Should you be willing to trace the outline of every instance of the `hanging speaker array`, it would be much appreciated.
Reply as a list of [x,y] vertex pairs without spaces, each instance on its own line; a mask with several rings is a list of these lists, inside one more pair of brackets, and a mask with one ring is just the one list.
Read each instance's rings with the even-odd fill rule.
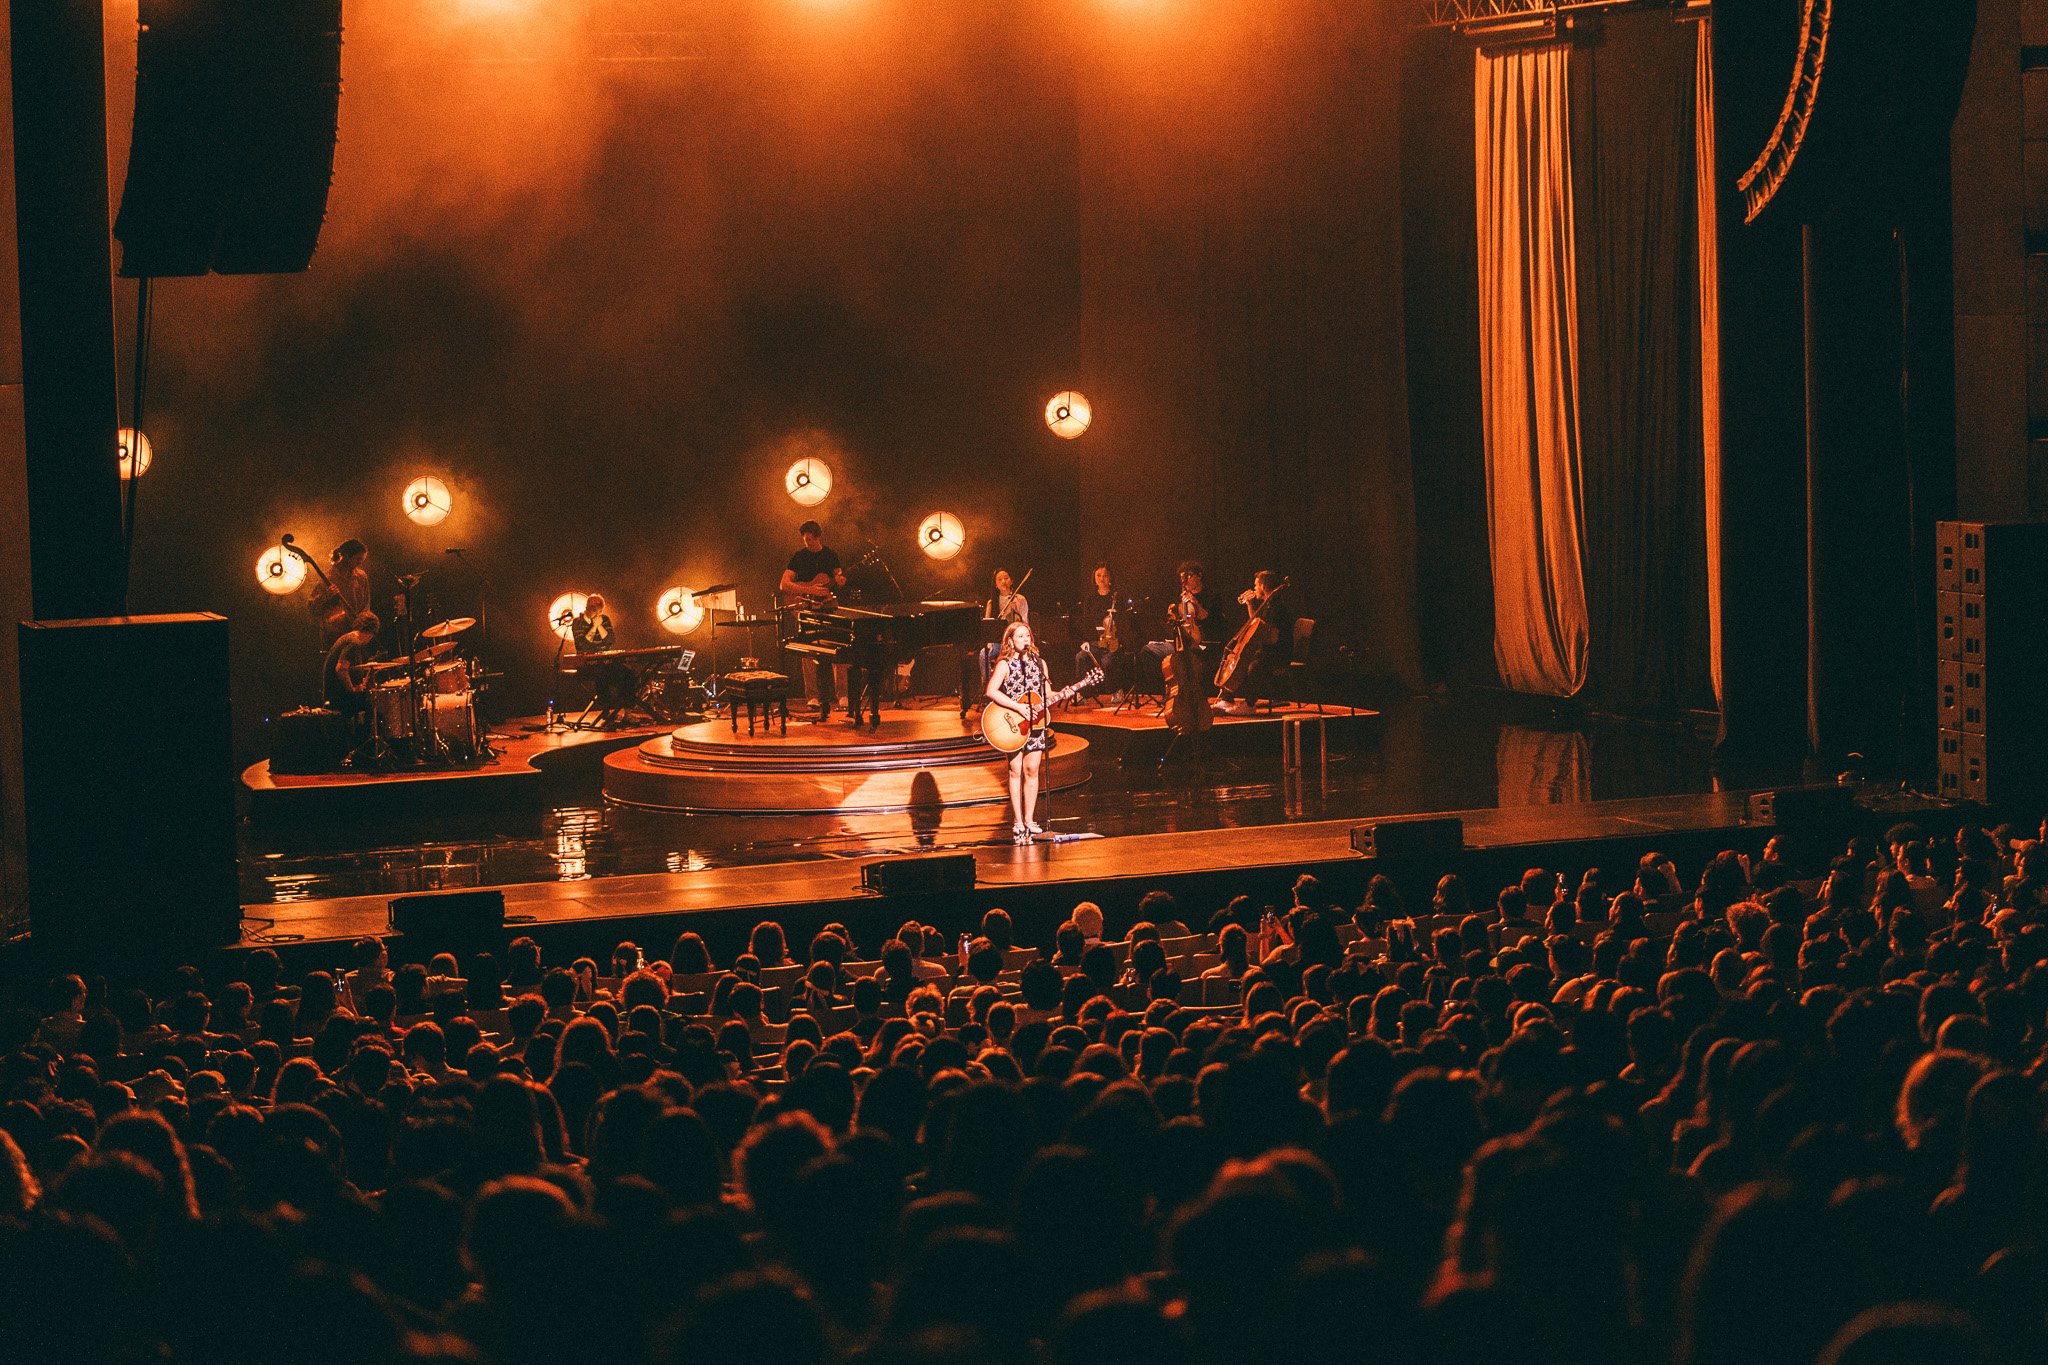
[[135,113],[130,157],[114,233],[122,245],[121,275],[128,277],[285,273],[306,270],[316,247],[331,184],[340,94],[341,0],[141,0],[139,20]]

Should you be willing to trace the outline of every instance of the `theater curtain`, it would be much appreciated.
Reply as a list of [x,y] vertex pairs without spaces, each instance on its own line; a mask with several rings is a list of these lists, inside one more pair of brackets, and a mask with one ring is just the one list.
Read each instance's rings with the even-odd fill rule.
[[1643,714],[1665,714],[1710,705],[1704,485],[1700,440],[1694,197],[1696,128],[1690,99],[1696,64],[1694,34],[1658,13],[1615,15],[1602,40],[1571,49],[1571,145],[1578,296],[1577,357],[1583,567],[1590,640],[1585,699],[1592,704]]
[[1722,487],[1720,415],[1718,204],[1715,175],[1714,102],[1711,19],[1702,19],[1696,26],[1694,129],[1699,351],[1704,488],[1706,591],[1709,640],[1709,669],[1715,706],[1723,703],[1722,528]]
[[1576,268],[1569,123],[1569,51],[1560,45],[1476,53],[1476,137],[1482,406],[1495,621],[1495,655],[1502,679],[1516,691],[1561,696],[1575,695],[1586,681],[1589,629],[1582,560],[1584,534],[1578,414]]

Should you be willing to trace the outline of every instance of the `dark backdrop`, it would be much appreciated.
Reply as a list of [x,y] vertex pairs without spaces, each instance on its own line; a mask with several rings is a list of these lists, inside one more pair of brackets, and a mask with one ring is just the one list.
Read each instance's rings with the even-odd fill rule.
[[1334,0],[1213,8],[1197,23],[1134,19],[1096,47],[1080,92],[1083,228],[1082,365],[1100,412],[1082,461],[1084,545],[1145,591],[1170,593],[1174,562],[1189,555],[1208,562],[1211,588],[1235,594],[1261,566],[1289,573],[1327,643],[1350,644],[1365,671],[1411,680],[1418,676],[1414,499],[1403,352],[1399,100],[1403,10]]
[[[1165,596],[1178,558],[1203,557],[1225,593],[1266,565],[1292,574],[1328,645],[1350,645],[1360,671],[1406,681],[1489,678],[1491,625],[1477,410],[1469,45],[1446,34],[1406,34],[1399,9],[1326,0],[1220,9],[1193,23],[1179,7],[1040,0],[1001,5],[875,0],[833,8],[763,0],[639,8],[672,30],[633,38],[605,26],[629,6],[420,6],[409,0],[357,0],[348,14],[342,137],[328,224],[312,272],[294,277],[163,282],[148,419],[159,460],[143,489],[134,609],[217,609],[234,621],[237,714],[252,752],[257,721],[311,695],[317,656],[305,612],[256,589],[253,560],[286,529],[319,551],[361,533],[383,573],[428,567],[435,610],[488,610],[501,713],[537,710],[550,688],[546,603],[563,589],[604,590],[629,644],[659,642],[652,604],[663,586],[736,579],[748,607],[764,606],[802,514],[781,491],[781,470],[803,453],[830,460],[839,484],[819,513],[842,554],[879,544],[911,593],[980,595],[997,563],[1033,568],[1039,605],[1078,594],[1092,558],[1113,559],[1127,592]],[[1636,485],[1639,468],[1686,469],[1685,357],[1662,358],[1650,412],[1618,411],[1605,440],[1610,512],[1656,514],[1614,541],[1603,637],[1668,676],[1625,675],[1683,701],[1694,670],[1695,497]],[[1623,82],[1603,64],[1594,95],[1662,110],[1606,176],[1666,147],[1683,127],[1660,84],[1690,73],[1662,58]],[[969,550],[949,566],[924,561],[911,542],[917,520],[942,506],[967,521]],[[403,520],[399,491],[427,471],[455,487],[456,514],[430,531]],[[1072,384],[1094,400],[1094,429],[1065,443],[1043,426],[1045,398]],[[125,103],[133,67],[133,10],[109,11],[111,87]],[[1632,312],[1614,318],[1605,343],[1625,376]],[[1619,251],[1638,227],[1620,218],[1590,225]],[[1665,278],[1623,308],[1676,307]],[[125,151],[126,106],[114,109],[116,177]],[[1628,618],[1666,630],[1621,637]]]
[[[693,60],[616,63],[617,37],[585,28],[586,6],[489,21],[457,8],[366,0],[350,7],[340,152],[327,227],[312,272],[298,277],[165,281],[158,289],[150,417],[158,464],[143,487],[134,606],[219,609],[234,621],[237,708],[248,747],[257,721],[307,697],[315,681],[316,641],[303,609],[259,592],[252,563],[286,529],[320,552],[352,533],[371,542],[378,572],[432,568],[426,595],[439,613],[488,609],[493,658],[509,671],[498,710],[537,710],[550,687],[545,605],[564,589],[605,591],[626,643],[659,643],[653,601],[664,586],[736,579],[746,607],[764,607],[803,513],[782,492],[782,470],[798,454],[823,454],[838,483],[818,513],[843,555],[879,543],[910,593],[979,593],[997,562],[1063,564],[1077,556],[1072,451],[1043,425],[1045,397],[1073,381],[1079,307],[1076,127],[1067,61],[1040,41],[1028,7],[873,1],[834,12],[772,3],[691,7],[710,28],[671,37]],[[969,549],[949,566],[927,562],[912,544],[917,520],[942,507],[966,521]],[[428,471],[453,485],[455,514],[432,530],[403,519],[400,489]],[[110,66],[132,70],[133,30],[110,18]]]

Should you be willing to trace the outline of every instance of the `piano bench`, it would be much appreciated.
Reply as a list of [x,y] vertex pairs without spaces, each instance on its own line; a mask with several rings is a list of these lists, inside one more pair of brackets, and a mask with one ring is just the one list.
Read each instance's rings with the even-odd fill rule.
[[728,706],[732,731],[736,736],[741,706],[746,708],[749,736],[756,734],[757,719],[763,728],[771,721],[779,722],[780,733],[787,734],[790,681],[786,675],[763,670],[728,673],[721,681],[720,701]]

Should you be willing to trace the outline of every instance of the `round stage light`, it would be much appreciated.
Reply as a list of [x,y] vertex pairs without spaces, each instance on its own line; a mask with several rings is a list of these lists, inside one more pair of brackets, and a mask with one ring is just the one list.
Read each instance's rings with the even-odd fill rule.
[[414,522],[422,526],[435,526],[445,520],[452,509],[452,500],[449,490],[444,482],[432,476],[422,476],[412,481],[405,490],[403,500],[404,513]]
[[696,599],[694,591],[679,585],[664,590],[657,602],[657,618],[664,629],[673,634],[684,635],[696,630],[704,618],[704,608]]
[[1086,432],[1092,420],[1092,408],[1086,397],[1077,391],[1068,390],[1056,394],[1049,400],[1045,412],[1045,419],[1049,428],[1057,435],[1065,439],[1074,439]]
[[831,490],[833,482],[831,468],[823,461],[810,456],[793,463],[785,473],[785,488],[792,500],[803,507],[816,506],[824,500]]
[[958,518],[951,513],[941,511],[932,514],[923,520],[918,530],[918,544],[927,557],[942,561],[954,558],[964,546],[964,527]]
[[280,544],[268,548],[256,561],[256,575],[258,583],[268,592],[275,595],[286,595],[296,592],[304,583],[307,573],[305,563]]
[[572,591],[563,593],[552,602],[548,610],[548,627],[564,641],[574,641],[573,621],[585,610],[587,594]]
[[119,476],[123,481],[133,476],[146,475],[153,462],[153,447],[146,434],[137,432],[133,428],[123,427],[117,432],[117,444]]

